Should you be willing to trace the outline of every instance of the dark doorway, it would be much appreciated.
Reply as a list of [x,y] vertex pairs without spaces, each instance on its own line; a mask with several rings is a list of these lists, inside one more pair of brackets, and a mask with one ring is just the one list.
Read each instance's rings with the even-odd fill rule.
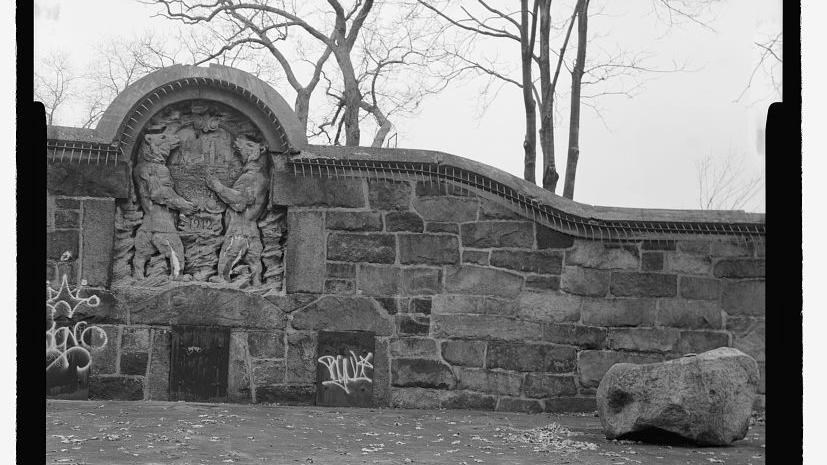
[[317,368],[317,405],[326,406],[339,406],[368,407],[373,406],[373,368],[375,345],[374,332],[354,331],[344,331],[334,332],[320,331],[318,339]]
[[229,328],[197,326],[173,326],[170,351],[170,362],[169,399],[173,401],[192,401],[227,402],[228,369],[230,332]]

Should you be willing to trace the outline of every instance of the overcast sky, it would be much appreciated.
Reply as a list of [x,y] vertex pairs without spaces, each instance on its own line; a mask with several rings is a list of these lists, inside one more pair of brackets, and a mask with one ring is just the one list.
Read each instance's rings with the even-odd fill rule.
[[[610,3],[612,7],[622,4],[623,10],[609,10],[619,16],[592,21],[592,28],[606,27],[605,41],[614,41],[626,48],[651,52],[660,66],[668,66],[673,60],[688,64],[694,71],[648,76],[643,88],[634,98],[607,97],[600,101],[602,118],[584,107],[581,128],[581,152],[574,200],[586,203],[630,207],[698,209],[697,160],[710,155],[722,157],[732,153],[743,155],[745,176],[761,173],[764,161],[759,142],[771,94],[764,80],[741,102],[733,103],[746,84],[758,57],[754,41],[781,26],[780,0],[722,0],[714,10],[713,31],[687,25],[671,29],[668,34],[654,26],[650,0],[631,0]],[[518,88],[506,86],[481,117],[479,99],[483,81],[470,81],[426,100],[417,117],[395,122],[399,146],[439,150],[477,160],[521,177],[524,120],[521,94]],[[149,18],[156,10],[133,0],[35,0],[35,47],[38,54],[57,48],[69,54],[73,63],[82,68],[93,45],[108,37],[133,35],[148,29],[169,27],[167,20]],[[557,129],[557,163],[562,173],[558,193],[562,192],[567,128]],[[747,206],[747,210],[764,211],[763,193]],[[292,103],[293,95],[288,86],[272,83]],[[364,143],[369,143],[373,135],[363,134]]]

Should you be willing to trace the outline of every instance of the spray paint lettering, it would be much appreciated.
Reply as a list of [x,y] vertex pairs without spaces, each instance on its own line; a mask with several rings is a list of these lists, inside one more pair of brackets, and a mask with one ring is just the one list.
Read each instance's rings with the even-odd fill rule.
[[60,288],[55,291],[47,281],[47,295],[46,304],[48,329],[46,331],[46,369],[47,373],[52,370],[64,371],[70,367],[70,358],[74,361],[78,374],[84,374],[91,364],[91,351],[103,348],[108,343],[106,332],[98,326],[90,326],[84,321],[78,322],[71,326],[58,327],[55,319],[62,318],[71,319],[81,305],[96,307],[101,303],[98,296],[80,297],[81,286],[86,284],[85,280],[73,291],[69,288],[67,275],[63,275]]
[[334,385],[343,389],[345,393],[350,394],[349,384],[360,381],[366,381],[372,383],[372,379],[368,377],[365,370],[369,368],[373,370],[373,366],[370,362],[373,353],[368,353],[367,357],[357,356],[353,351],[349,351],[351,356],[345,357],[338,355],[335,357],[328,355],[320,357],[318,361],[324,365],[328,370],[330,379],[322,382],[323,385]]

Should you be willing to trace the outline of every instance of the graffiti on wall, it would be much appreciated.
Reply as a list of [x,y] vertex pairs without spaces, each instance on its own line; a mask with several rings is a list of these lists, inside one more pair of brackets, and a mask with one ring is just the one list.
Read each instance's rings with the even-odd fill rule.
[[[106,332],[98,326],[91,326],[85,321],[74,322],[75,313],[81,306],[96,307],[101,303],[98,296],[81,297],[81,286],[86,285],[85,280],[73,290],[69,287],[67,275],[63,275],[60,287],[56,291],[47,281],[46,316],[46,366],[47,384],[50,384],[50,378],[58,378],[62,375],[77,376],[85,376],[92,362],[91,352],[101,349],[108,343]],[[76,367],[74,373],[67,373],[72,367]]]
[[325,385],[332,385],[340,387],[345,393],[350,394],[350,384],[362,381],[372,383],[372,379],[366,374],[366,369],[374,369],[370,361],[374,354],[368,352],[367,356],[357,356],[351,349],[350,356],[344,357],[342,355],[332,356],[328,355],[320,357],[318,361],[328,369],[329,379],[322,382]]

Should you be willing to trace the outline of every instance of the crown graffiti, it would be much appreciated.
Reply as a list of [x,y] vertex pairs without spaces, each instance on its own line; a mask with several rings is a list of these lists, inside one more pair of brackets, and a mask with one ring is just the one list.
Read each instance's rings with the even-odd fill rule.
[[81,297],[80,292],[86,281],[82,280],[80,285],[76,287],[73,292],[68,283],[68,277],[64,273],[59,289],[55,290],[47,280],[47,296],[46,305],[52,319],[57,315],[64,315],[69,318],[72,318],[76,310],[82,305],[86,305],[90,307],[97,307],[100,303],[99,297],[95,295],[88,297]]

